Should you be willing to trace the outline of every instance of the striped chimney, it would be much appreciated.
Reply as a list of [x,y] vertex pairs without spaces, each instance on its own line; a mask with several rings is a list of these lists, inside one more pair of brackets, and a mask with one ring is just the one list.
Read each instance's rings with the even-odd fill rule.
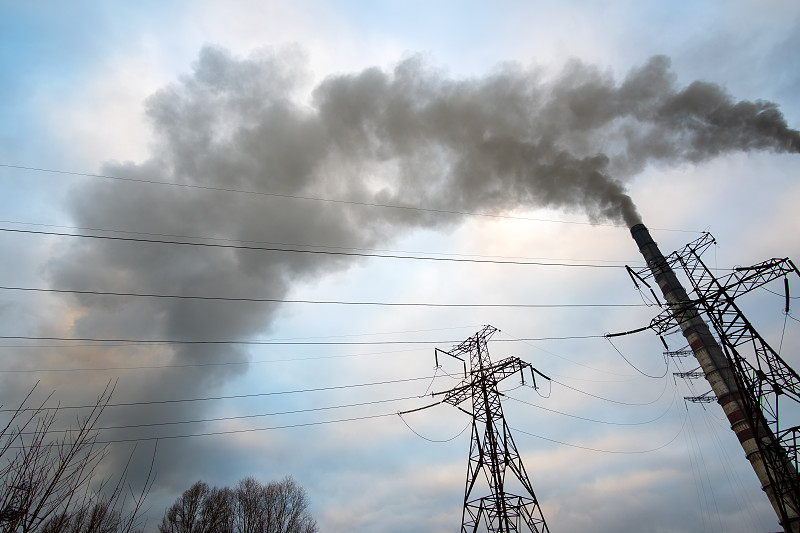
[[[756,474],[786,532],[800,532],[800,517],[791,504],[784,499],[781,505],[772,480],[781,474],[774,471],[768,472],[768,466],[763,457],[746,410],[735,374],[719,344],[710,331],[708,326],[689,297],[643,224],[635,224],[630,231],[649,267],[711,387]],[[765,441],[776,440],[770,432],[761,412],[757,411],[752,416],[761,418],[762,423],[756,424],[759,428],[759,437]]]

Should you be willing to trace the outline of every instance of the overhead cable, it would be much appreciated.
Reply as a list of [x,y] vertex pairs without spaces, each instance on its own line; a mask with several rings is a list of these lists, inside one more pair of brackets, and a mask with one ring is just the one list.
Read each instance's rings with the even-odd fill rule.
[[[407,396],[405,397],[369,401],[338,405],[264,413],[209,418],[189,420],[143,423],[112,426],[93,427],[92,431],[103,431],[133,429],[139,429],[149,427],[157,427],[227,421],[269,417],[274,416],[291,415],[304,413],[324,411],[389,403],[415,399],[419,398],[416,396]],[[70,428],[66,428],[61,430],[52,430],[51,433],[68,433],[74,430]],[[22,435],[31,434],[38,434],[36,430],[31,431],[22,431],[18,433]]]
[[[253,428],[180,434],[144,437],[132,438],[108,439],[104,440],[100,439],[92,440],[93,444],[102,445],[120,443],[132,443],[150,441],[168,440],[189,438],[211,436],[217,436],[260,432],[276,430],[315,426],[366,420],[396,416],[395,412],[378,414],[322,421]],[[58,446],[61,444],[57,443],[43,444],[43,447],[54,446]],[[12,449],[20,449],[20,446],[8,446]]]
[[[106,343],[115,346],[119,344],[166,345],[235,345],[322,346],[350,346],[373,345],[430,345],[443,344],[452,345],[457,344],[459,340],[421,340],[417,341],[401,340],[379,341],[287,341],[265,340],[216,340],[136,339],[80,337],[43,336],[0,335],[0,339],[15,340],[25,340]],[[558,336],[512,339],[495,339],[491,342],[524,342],[604,338],[604,335],[576,335],[572,336]]]
[[[55,368],[0,369],[0,373],[29,373],[52,372],[90,372],[134,370],[179,369],[188,368],[259,364],[307,361],[316,361],[330,359],[336,359],[393,354],[417,351],[416,349],[408,349],[404,350],[398,350],[371,352],[352,354],[340,354],[334,355],[278,358],[265,360],[224,361],[220,362],[174,364],[125,366],[91,367]],[[40,348],[45,347],[54,347],[59,349],[77,347],[84,347],[88,345],[51,346],[33,345],[14,345],[13,348],[30,347]],[[0,345],[0,348],[8,348],[8,345]],[[123,344],[112,347],[131,346]]]
[[[226,395],[206,397],[186,398],[129,402],[108,403],[103,405],[103,409],[111,407],[124,407],[171,404],[192,402],[215,401],[221,400],[249,398],[305,393],[357,388],[429,380],[431,376],[417,377],[356,384],[278,391],[233,395]],[[95,408],[96,404],[87,405],[43,407],[14,409],[0,409],[0,412],[31,411],[53,411]]]
[[641,422],[615,422],[595,419],[572,414],[552,409],[513,397],[507,394],[503,394],[505,398],[539,409],[556,414],[585,421],[607,425],[624,426],[634,426],[650,424],[663,418],[670,410],[674,404],[676,395],[673,393],[673,399],[668,408],[655,418]]
[[505,219],[583,225],[618,227],[626,227],[621,224],[597,223],[578,221],[565,221],[505,215],[438,209],[404,205],[388,204],[329,198],[240,189],[194,184],[180,183],[140,178],[135,178],[43,168],[5,164],[0,164],[0,167],[23,170],[68,175],[98,178],[118,181],[170,187],[261,196],[310,201],[352,205],[434,213],[461,216],[471,216],[498,219]]
[[404,413],[397,412],[397,414],[409,430],[419,437],[429,442],[436,443],[444,443],[453,441],[461,435],[470,427],[471,423],[467,423],[458,433],[453,436],[449,438],[443,439],[433,439],[425,436],[413,429],[403,416]]
[[554,258],[514,256],[490,256],[477,254],[429,252],[405,251],[377,248],[368,248],[348,246],[336,246],[319,244],[299,243],[291,243],[271,241],[241,239],[182,234],[149,232],[93,227],[27,222],[14,220],[0,220],[1,224],[9,224],[66,229],[73,230],[137,235],[220,242],[227,242],[279,246],[288,246],[300,248],[314,248],[340,250],[350,250],[412,255],[425,255],[506,259],[516,259],[550,261],[574,261],[606,263],[617,263],[624,265],[631,262],[622,260]]
[[[424,212],[461,216],[471,216],[498,219],[518,220],[539,222],[626,228],[626,224],[603,223],[580,221],[569,221],[507,215],[427,208],[415,206],[375,203],[359,201],[317,197],[251,190],[172,182],[140,178],[134,178],[82,172],[18,165],[4,164],[0,163],[0,167],[12,169],[67,175],[97,178],[118,181],[170,187],[252,195],[300,200],[323,202]],[[651,228],[651,230],[689,233],[701,233],[700,231],[675,229]]]
[[666,386],[669,380],[664,380],[664,387],[658,397],[650,401],[641,403],[635,402],[626,402],[603,397],[571,386],[555,379],[551,379],[552,382],[579,393],[601,400],[616,404],[630,406],[644,406],[653,404],[662,398],[666,390]]
[[606,339],[609,343],[614,349],[623,359],[630,366],[639,373],[644,376],[653,379],[659,379],[664,378],[667,374],[669,370],[669,359],[664,355],[665,366],[665,370],[663,374],[659,375],[652,375],[645,372],[640,369],[633,364],[617,347],[611,340],[610,335],[606,335]]
[[363,301],[297,299],[242,297],[199,295],[187,295],[89,290],[82,290],[9,286],[0,286],[0,290],[31,292],[130,297],[166,299],[180,299],[240,302],[269,303],[316,304],[363,306],[434,307],[457,308],[584,308],[642,307],[646,304],[633,303],[629,304],[602,304],[598,303],[574,304],[530,304],[508,303],[455,303],[409,302]]
[[222,249],[230,249],[287,253],[315,254],[322,255],[390,259],[459,263],[531,266],[576,267],[615,269],[624,268],[623,264],[619,265],[533,261],[489,259],[476,259],[414,255],[372,253],[364,252],[351,252],[328,250],[289,248],[274,246],[262,246],[196,242],[101,235],[94,235],[79,233],[53,232],[8,228],[0,227],[0,231],[4,232],[25,234],[93,239],[109,241],[147,243]]
[[585,450],[603,453],[629,455],[642,454],[654,452],[662,449],[673,443],[684,430],[686,423],[686,417],[684,417],[683,423],[676,434],[667,442],[657,447],[643,450],[610,450],[591,447],[574,444],[546,437],[529,432],[516,428],[510,427],[512,431],[521,433],[533,437],[566,446]]

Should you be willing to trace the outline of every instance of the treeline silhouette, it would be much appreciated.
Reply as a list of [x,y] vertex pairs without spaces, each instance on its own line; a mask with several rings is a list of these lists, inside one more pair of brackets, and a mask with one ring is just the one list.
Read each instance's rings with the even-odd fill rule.
[[305,490],[289,476],[280,481],[263,484],[252,477],[243,478],[235,487],[213,488],[201,480],[197,482],[184,492],[166,512],[159,526],[160,533],[318,533],[317,525],[308,509],[309,503]]

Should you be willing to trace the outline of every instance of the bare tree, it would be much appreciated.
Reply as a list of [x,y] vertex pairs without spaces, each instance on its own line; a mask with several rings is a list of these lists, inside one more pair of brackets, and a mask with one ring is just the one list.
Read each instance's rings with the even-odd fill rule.
[[119,531],[122,525],[122,517],[120,512],[110,507],[106,501],[99,501],[92,505],[84,506],[72,511],[60,513],[47,521],[41,529],[41,533],[113,533]]
[[159,529],[160,533],[228,533],[233,531],[233,491],[227,488],[219,489],[215,487],[211,488],[204,482],[198,481],[183,493],[167,511],[162,519]]
[[272,482],[263,488],[268,517],[266,531],[270,533],[315,533],[317,529],[316,522],[311,516],[308,510],[309,504],[305,490],[288,476],[279,482]]
[[159,527],[160,533],[318,533],[317,525],[309,511],[309,503],[305,490],[290,477],[264,485],[251,477],[240,480],[235,489],[223,488],[209,488],[206,483],[199,481],[186,490],[166,512]]
[[108,448],[97,443],[96,423],[113,394],[114,387],[109,383],[86,414],[64,430],[57,427],[59,407],[45,407],[52,394],[35,407],[27,407],[34,390],[32,389],[17,409],[11,412],[7,423],[0,431],[0,524],[4,532],[39,533],[71,532],[78,533],[92,533],[131,532],[136,526],[138,512],[152,483],[152,466],[141,492],[134,493],[127,484],[127,466],[115,483],[95,479],[98,466],[107,454]]
[[234,516],[233,513],[233,502],[235,498],[234,492],[230,489],[226,487],[219,489],[215,487],[211,489],[207,498],[201,514],[203,524],[207,524],[208,530],[210,532],[228,533],[233,531]]
[[268,531],[267,524],[269,507],[265,504],[266,500],[264,488],[258,481],[250,477],[241,480],[235,490],[234,511],[234,525],[236,533],[260,533]]

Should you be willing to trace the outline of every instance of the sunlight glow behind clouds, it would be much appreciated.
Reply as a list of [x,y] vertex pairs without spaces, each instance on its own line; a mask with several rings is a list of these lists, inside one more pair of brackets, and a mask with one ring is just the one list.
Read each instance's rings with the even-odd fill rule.
[[[169,5],[79,2],[72,7],[17,8],[6,19],[3,45],[16,53],[3,58],[9,81],[0,110],[2,163],[96,172],[108,161],[144,163],[154,139],[143,110],[146,97],[190,74],[203,44],[219,45],[241,59],[259,49],[276,51],[297,45],[306,56],[309,79],[298,90],[303,94],[325,78],[374,66],[387,71],[410,55],[420,54],[449,77],[479,77],[508,61],[537,66],[550,78],[575,56],[619,78],[658,52],[670,55],[681,87],[697,78],[719,83],[738,99],[776,99],[792,128],[798,128],[796,29],[800,11],[795,2],[683,2],[544,3],[380,2],[242,2],[181,2]],[[418,439],[396,417],[356,423],[191,439],[160,445],[159,484],[152,496],[151,530],[166,505],[198,478],[223,486],[251,474],[271,479],[290,473],[307,489],[323,531],[454,531],[459,520],[468,437],[438,445]],[[552,531],[618,531],[649,523],[669,531],[701,530],[774,530],[774,519],[732,435],[718,419],[719,412],[689,404],[692,424],[673,445],[652,454],[615,456],[568,447],[521,434],[514,435]],[[797,155],[733,154],[697,165],[649,166],[631,182],[630,190],[648,226],[692,231],[710,228],[720,243],[714,257],[723,268],[777,256],[800,257],[795,209],[800,193],[795,182]],[[431,267],[419,264],[364,260],[336,273],[316,276],[292,287],[291,298],[463,302],[628,302],[639,298],[625,273],[535,268]],[[433,330],[400,336],[463,339],[487,321],[515,337],[599,333],[645,325],[654,309],[606,311],[483,309],[347,309],[285,305],[268,331],[266,316],[260,337],[299,338]],[[625,228],[471,219],[444,231],[418,230],[392,240],[393,249],[493,256],[642,261]],[[661,414],[674,394],[678,401],[661,424],[612,429],[507,402],[511,426],[572,444],[615,450],[651,449],[677,435],[686,412],[681,397],[689,392],[667,380],[666,396],[651,406],[620,408],[555,386],[549,401],[524,388],[509,394],[546,407],[603,420],[646,420]],[[401,353],[250,365],[246,373],[222,386],[220,393],[292,389],[432,373],[432,346]],[[609,398],[637,401],[655,399],[664,383],[639,377],[603,340],[534,344],[587,366],[580,366],[525,345],[491,345],[493,358],[516,354],[563,382]],[[21,174],[2,169],[0,177],[12,191],[0,206],[10,219],[30,213],[30,223],[71,222],[63,192],[92,179]],[[190,410],[187,416],[293,409],[423,393],[427,382],[363,392],[347,391]],[[90,366],[168,362],[162,350],[135,349],[127,356],[98,349],[22,352],[19,366]],[[78,311],[73,300],[19,299],[4,317],[8,331],[38,331],[48,323],[65,332]],[[160,317],[138,315],[143,304],[116,302],[86,335],[109,336],[130,326],[149,338]],[[459,430],[467,417],[448,405],[408,418],[411,426],[436,439]],[[6,283],[46,284],[41,274],[54,254],[48,246],[28,245],[23,269],[4,268]],[[653,335],[622,340],[619,349],[650,371],[659,369],[661,344]],[[246,351],[253,360],[277,357],[332,357],[370,350],[350,347],[280,349],[260,347]],[[121,372],[119,400],[134,398],[168,371]],[[64,401],[85,397],[88,379],[45,373],[48,385],[58,383]],[[652,231],[664,252],[682,247],[694,234]],[[518,210],[515,215],[584,221],[579,211]],[[204,387],[170,388],[168,378],[150,396],[203,395]],[[752,516],[744,518],[730,477],[742,476]],[[731,515],[718,518],[712,502],[696,496],[711,493],[702,476],[712,477],[719,488],[716,506]],[[1,237],[5,255],[19,258],[20,240]],[[28,381],[3,375],[5,392],[23,389]],[[350,415],[397,410],[393,404],[354,410]],[[797,329],[789,330],[788,341],[797,364]],[[253,427],[242,421],[226,421],[214,429]],[[731,465],[716,462],[721,447],[731,455]],[[265,426],[301,421],[284,418],[257,422]],[[301,420],[335,418],[318,412]],[[717,437],[705,424],[723,427]],[[191,287],[201,293],[222,287]],[[99,384],[108,374],[92,376]]]

